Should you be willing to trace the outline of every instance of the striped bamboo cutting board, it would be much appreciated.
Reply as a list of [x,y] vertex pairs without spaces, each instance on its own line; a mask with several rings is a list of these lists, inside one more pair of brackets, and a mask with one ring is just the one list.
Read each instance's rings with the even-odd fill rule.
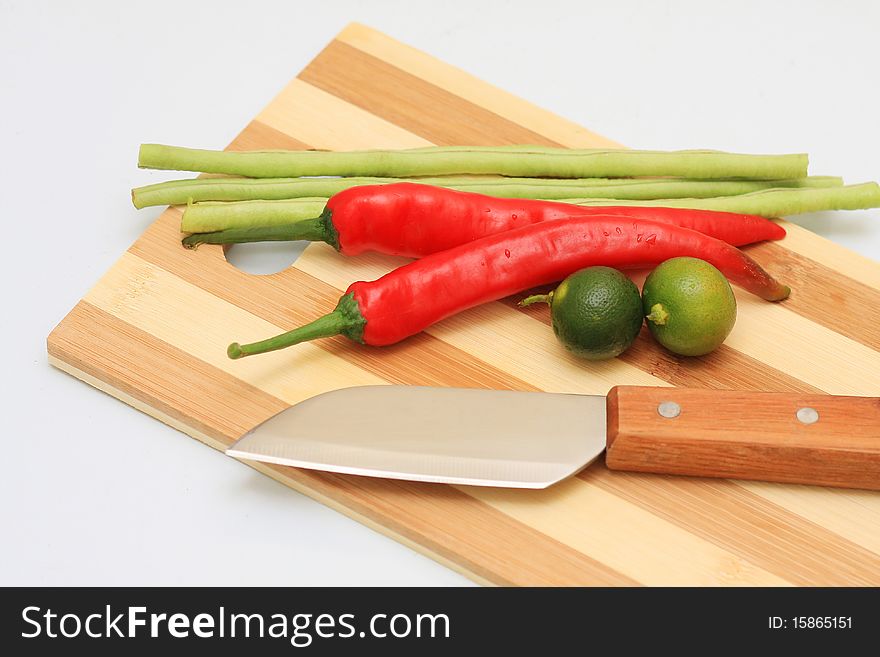
[[[350,281],[376,278],[402,261],[373,255],[343,261],[326,245],[311,245],[290,269],[268,277],[244,274],[226,262],[219,246],[189,252],[179,247],[179,211],[170,208],[149,228],[48,337],[51,363],[218,449],[279,410],[317,393],[345,386],[389,383],[605,394],[614,383],[870,395],[880,393],[880,277],[879,265],[789,223],[785,241],[749,248],[752,256],[796,288],[792,298],[780,306],[738,293],[740,319],[725,346],[707,358],[683,361],[664,353],[644,335],[622,358],[593,365],[567,357],[551,335],[546,309],[519,310],[511,300],[468,311],[398,345],[382,349],[359,347],[339,337],[252,359],[228,361],[224,349],[232,338],[250,342],[328,313]],[[512,491],[386,481],[260,465],[258,470],[339,510],[484,583],[540,585],[880,585],[880,494],[796,486],[611,473],[598,463],[572,479],[545,491]],[[441,144],[541,144],[580,147],[608,146],[613,143],[363,26],[351,24],[237,136],[229,148],[399,148]]]

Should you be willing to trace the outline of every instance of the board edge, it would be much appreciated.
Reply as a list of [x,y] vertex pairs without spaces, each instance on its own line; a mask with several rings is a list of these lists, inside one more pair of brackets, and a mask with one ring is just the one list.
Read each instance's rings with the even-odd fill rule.
[[[421,544],[396,532],[376,521],[355,511],[335,500],[284,476],[266,464],[236,459],[239,463],[247,466],[285,486],[329,508],[342,514],[348,518],[377,532],[482,586],[496,586],[500,585],[425,547]],[[50,365],[144,413],[218,451],[225,451],[225,446],[222,442],[195,428],[153,407],[107,382],[72,365],[59,356],[48,353],[48,361]],[[47,338],[50,342],[55,330]]]

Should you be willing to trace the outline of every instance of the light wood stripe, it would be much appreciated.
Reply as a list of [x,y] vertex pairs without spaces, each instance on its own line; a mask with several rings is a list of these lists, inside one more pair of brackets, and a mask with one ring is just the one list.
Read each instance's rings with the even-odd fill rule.
[[733,585],[781,586],[789,582],[611,493],[579,478],[572,478],[543,491],[470,488],[469,494],[512,517],[580,551],[649,586],[682,585],[702,586]]
[[[257,121],[269,126],[282,133],[292,135],[309,135],[309,141],[313,148],[333,150],[350,150],[376,148],[412,148],[432,145],[432,143],[352,104],[344,101],[296,77],[279,96],[279,102],[269,104],[257,117]],[[295,98],[296,111],[291,113],[287,98]]]
[[409,74],[398,68],[339,41],[333,41],[299,74],[299,78],[374,115],[421,136],[438,145],[466,144],[471,145],[523,144],[558,145],[556,142]]
[[[733,553],[743,556],[753,563],[798,585],[813,586],[833,586],[843,580],[856,584],[867,585],[880,580],[880,556],[830,531],[822,525],[810,522],[779,505],[770,502],[729,481],[679,477],[665,477],[609,471],[600,465],[578,476],[584,480],[616,494],[648,511]],[[868,522],[874,533],[880,536],[880,524]]]
[[549,139],[570,147],[590,148],[617,147],[618,143],[594,133],[553,113],[536,106],[499,88],[470,75],[464,71],[440,61],[420,51],[357,23],[351,23],[335,39],[375,57],[435,86],[446,90],[474,104],[487,109],[512,122],[544,135]]
[[880,554],[880,496],[874,492],[758,482],[741,482],[741,485],[752,493],[770,501],[871,551],[876,554]]

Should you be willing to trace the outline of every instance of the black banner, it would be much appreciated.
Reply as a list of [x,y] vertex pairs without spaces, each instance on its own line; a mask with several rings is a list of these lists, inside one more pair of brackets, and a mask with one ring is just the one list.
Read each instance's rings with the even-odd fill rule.
[[791,648],[802,646],[835,649],[870,645],[879,638],[880,597],[877,589],[438,589],[355,588],[243,589],[5,588],[2,605],[2,647],[16,650],[5,654],[53,654],[72,647],[92,655],[118,655],[135,646],[161,650],[163,655],[192,654],[193,649],[258,650],[257,654],[343,654],[356,651],[381,651],[383,655],[448,654],[452,650],[485,647],[520,654],[572,645],[586,651],[606,647],[675,650],[686,648],[711,650]]

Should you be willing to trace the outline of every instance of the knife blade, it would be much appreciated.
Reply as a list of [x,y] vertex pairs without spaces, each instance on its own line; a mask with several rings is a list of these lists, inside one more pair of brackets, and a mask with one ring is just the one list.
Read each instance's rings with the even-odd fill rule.
[[608,396],[412,386],[381,385],[344,388],[309,398],[275,415],[235,442],[225,453],[236,458],[348,474],[450,484],[543,489],[580,471],[607,450],[608,468],[672,474],[724,477],[880,489],[880,400],[857,397],[621,386],[612,389]]
[[381,385],[339,389],[307,399],[274,416],[232,445],[225,453],[238,458],[344,473],[432,482],[507,487],[542,488],[575,473],[601,454],[605,447],[605,397],[546,393],[409,386]]

